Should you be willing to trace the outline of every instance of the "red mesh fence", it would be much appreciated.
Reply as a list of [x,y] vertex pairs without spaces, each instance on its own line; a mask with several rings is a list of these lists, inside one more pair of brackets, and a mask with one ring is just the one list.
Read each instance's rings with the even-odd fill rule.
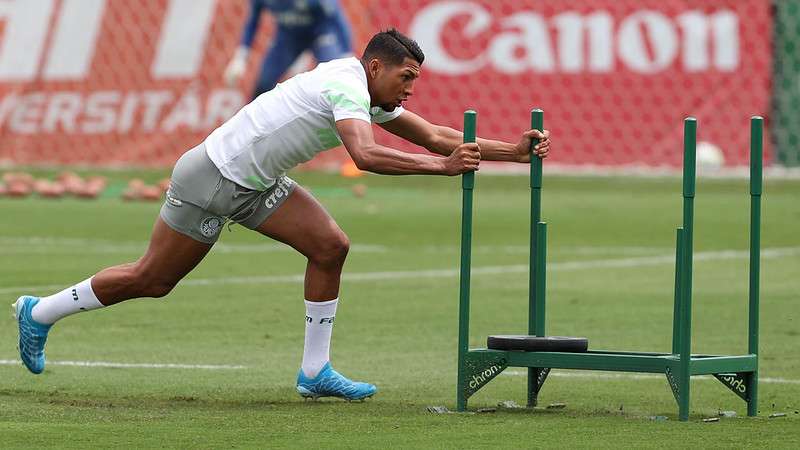
[[[546,109],[546,124],[558,139],[552,162],[566,165],[635,166],[679,166],[682,118],[692,114],[700,120],[699,137],[706,147],[721,152],[726,166],[747,164],[748,118],[754,114],[768,116],[772,68],[770,1],[754,0],[553,0],[546,2],[530,0],[345,0],[341,1],[353,26],[354,46],[358,54],[375,30],[394,26],[418,40],[426,54],[423,74],[407,107],[432,121],[460,128],[462,111],[471,107],[479,111],[479,135],[515,141],[528,124],[528,111],[534,106]],[[248,75],[235,90],[224,86],[221,73],[237,46],[248,2],[231,0],[143,0],[135,3],[118,0],[7,0],[0,3],[0,162],[22,164],[168,165],[238,109],[248,95],[272,32],[271,20],[263,20],[250,61]],[[322,154],[316,165],[338,164],[347,157],[341,149]],[[378,140],[413,152],[415,148],[380,131]]]

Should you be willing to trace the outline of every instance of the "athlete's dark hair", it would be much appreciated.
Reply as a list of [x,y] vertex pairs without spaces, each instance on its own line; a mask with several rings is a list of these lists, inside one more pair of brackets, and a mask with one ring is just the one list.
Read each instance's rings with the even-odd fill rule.
[[391,29],[379,32],[372,37],[365,49],[362,59],[366,62],[374,58],[376,58],[390,65],[397,65],[401,64],[406,57],[416,60],[421,65],[424,60],[424,55],[418,43],[404,35],[392,27]]

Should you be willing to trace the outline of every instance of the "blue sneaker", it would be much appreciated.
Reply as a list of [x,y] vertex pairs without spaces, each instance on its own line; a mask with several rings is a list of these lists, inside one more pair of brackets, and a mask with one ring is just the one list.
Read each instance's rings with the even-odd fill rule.
[[44,348],[51,325],[40,324],[34,320],[31,315],[31,310],[39,301],[39,297],[25,296],[21,296],[13,305],[19,328],[19,349],[22,362],[27,367],[29,371],[35,374],[40,374],[44,370],[45,364],[45,359]]
[[364,399],[370,397],[376,393],[377,389],[374,385],[367,383],[351,381],[334,370],[328,362],[314,379],[308,378],[300,369],[297,380],[297,391],[303,397],[316,399],[322,397],[337,397],[348,401]]

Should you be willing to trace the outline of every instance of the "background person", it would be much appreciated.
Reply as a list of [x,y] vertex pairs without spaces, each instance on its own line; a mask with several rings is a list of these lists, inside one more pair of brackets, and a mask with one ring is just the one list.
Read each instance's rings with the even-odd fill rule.
[[351,36],[351,27],[337,0],[250,0],[250,15],[246,21],[240,44],[233,57],[227,66],[224,75],[226,82],[233,87],[244,74],[255,34],[264,11],[269,11],[275,19],[276,28],[272,43],[263,60],[261,69],[251,99],[274,88],[280,79],[304,51],[310,50],[317,62],[324,62],[352,55]]

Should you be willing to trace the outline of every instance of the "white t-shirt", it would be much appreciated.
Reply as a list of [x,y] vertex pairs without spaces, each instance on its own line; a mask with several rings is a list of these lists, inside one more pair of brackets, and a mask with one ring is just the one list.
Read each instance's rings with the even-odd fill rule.
[[205,141],[207,153],[224,177],[250,189],[265,190],[290,169],[309,160],[322,151],[342,145],[334,122],[345,119],[359,119],[367,122],[382,123],[394,119],[403,112],[402,106],[388,113],[377,107],[371,108],[365,70],[357,58],[350,57],[319,64],[314,70],[296,75],[256,98],[210,134]]

